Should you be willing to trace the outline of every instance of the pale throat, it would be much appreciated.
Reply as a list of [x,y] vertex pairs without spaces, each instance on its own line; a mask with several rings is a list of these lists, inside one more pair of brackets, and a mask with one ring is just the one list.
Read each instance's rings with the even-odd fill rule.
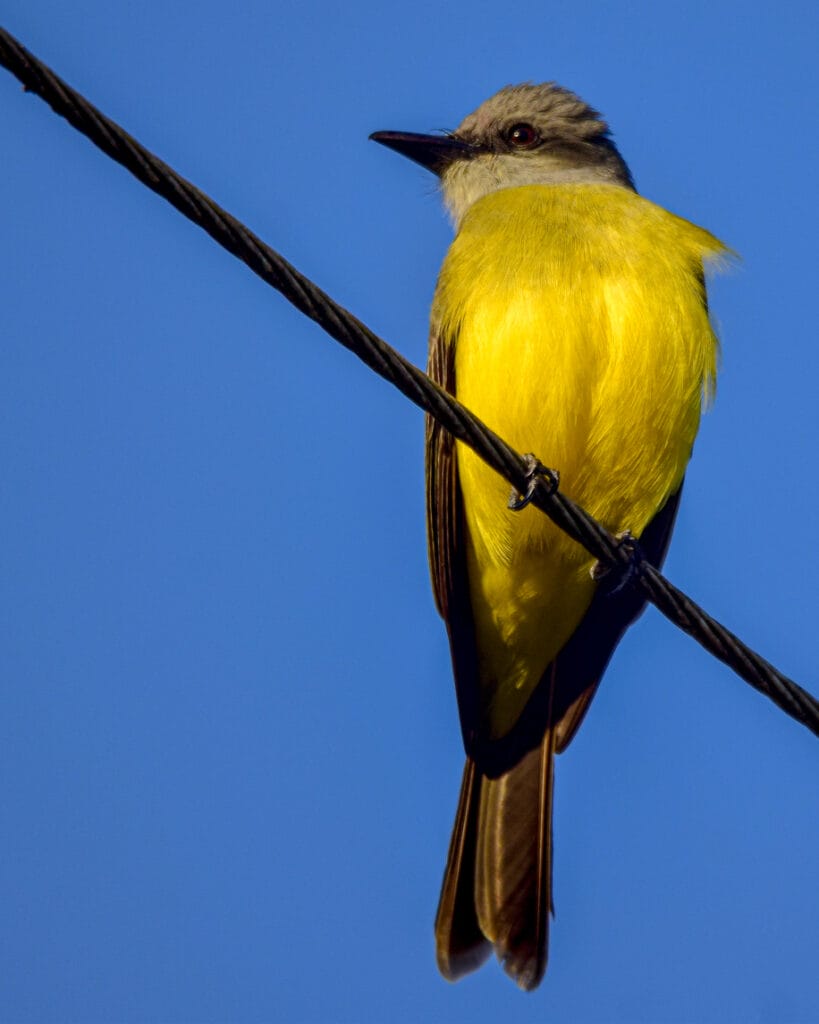
[[441,189],[444,202],[456,229],[470,207],[478,200],[491,193],[504,189],[533,184],[555,185],[566,184],[613,184],[628,188],[617,168],[609,164],[571,164],[562,159],[545,154],[533,160],[517,156],[489,154],[466,160],[458,160],[441,174]]

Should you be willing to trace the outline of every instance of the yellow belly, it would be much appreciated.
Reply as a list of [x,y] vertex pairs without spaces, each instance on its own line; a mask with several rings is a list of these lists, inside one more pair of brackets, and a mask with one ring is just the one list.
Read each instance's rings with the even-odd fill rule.
[[[637,537],[681,482],[699,422],[702,400],[713,387],[718,347],[704,305],[702,261],[725,251],[716,238],[617,185],[534,185],[494,192],[469,209],[442,268],[432,315],[442,336],[454,345],[457,397],[519,451],[532,453],[560,473],[561,489],[616,533],[629,528]],[[544,670],[578,626],[595,590],[589,572],[594,560],[534,508],[516,514],[506,509],[509,486],[467,448],[458,446],[458,464],[467,524],[469,584],[478,637],[480,682],[493,736],[503,735],[513,724]]]

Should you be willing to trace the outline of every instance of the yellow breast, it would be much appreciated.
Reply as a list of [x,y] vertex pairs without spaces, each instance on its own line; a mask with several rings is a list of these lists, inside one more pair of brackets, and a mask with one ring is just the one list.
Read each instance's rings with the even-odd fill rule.
[[[497,191],[479,200],[468,211],[441,270],[432,317],[442,337],[455,347],[457,397],[520,452],[534,452],[543,463],[560,471],[561,489],[616,533],[629,528],[637,537],[680,484],[698,426],[702,402],[713,390],[718,345],[708,320],[702,281],[702,261],[726,251],[712,235],[617,185],[534,185]],[[506,509],[509,487],[467,448],[458,447],[459,474],[466,512],[470,594],[477,627],[481,681],[494,735],[503,735],[513,724],[542,673],[579,624],[595,590],[589,573],[593,560],[534,508],[516,514]]]

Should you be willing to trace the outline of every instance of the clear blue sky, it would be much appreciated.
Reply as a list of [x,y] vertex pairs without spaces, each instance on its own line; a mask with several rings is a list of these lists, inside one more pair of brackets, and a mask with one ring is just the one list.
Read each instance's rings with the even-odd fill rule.
[[[548,977],[535,995],[522,995],[494,965],[453,987],[434,968],[432,923],[462,762],[448,651],[426,579],[421,414],[3,73],[0,77],[0,425],[0,1021],[5,1022],[690,1022],[816,1022],[819,1018],[819,743],[651,610],[622,644],[578,739],[557,764],[556,913]],[[448,128],[504,83],[558,79],[606,113],[643,194],[717,233],[744,257],[710,292],[725,351],[717,401],[701,431],[669,560],[668,575],[788,674],[817,692],[819,354],[816,343],[816,11],[811,3],[572,3],[243,3],[8,0],[4,25],[102,109],[242,219],[415,362],[425,361],[427,309],[450,231],[426,172],[367,141],[370,130]]]

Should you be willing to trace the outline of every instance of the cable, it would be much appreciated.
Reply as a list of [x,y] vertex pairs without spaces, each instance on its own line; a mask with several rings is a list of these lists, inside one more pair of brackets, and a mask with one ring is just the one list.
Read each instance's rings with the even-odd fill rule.
[[291,303],[468,446],[568,534],[607,567],[632,568],[635,586],[671,621],[695,638],[702,646],[797,721],[819,736],[819,701],[773,667],[687,597],[627,545],[621,545],[600,524],[553,486],[553,470],[532,474],[532,461],[518,454],[456,400],[328,296],[232,216],[156,157],[67,85],[4,30],[0,28],[0,63],[92,142],[163,198],[285,296]]

